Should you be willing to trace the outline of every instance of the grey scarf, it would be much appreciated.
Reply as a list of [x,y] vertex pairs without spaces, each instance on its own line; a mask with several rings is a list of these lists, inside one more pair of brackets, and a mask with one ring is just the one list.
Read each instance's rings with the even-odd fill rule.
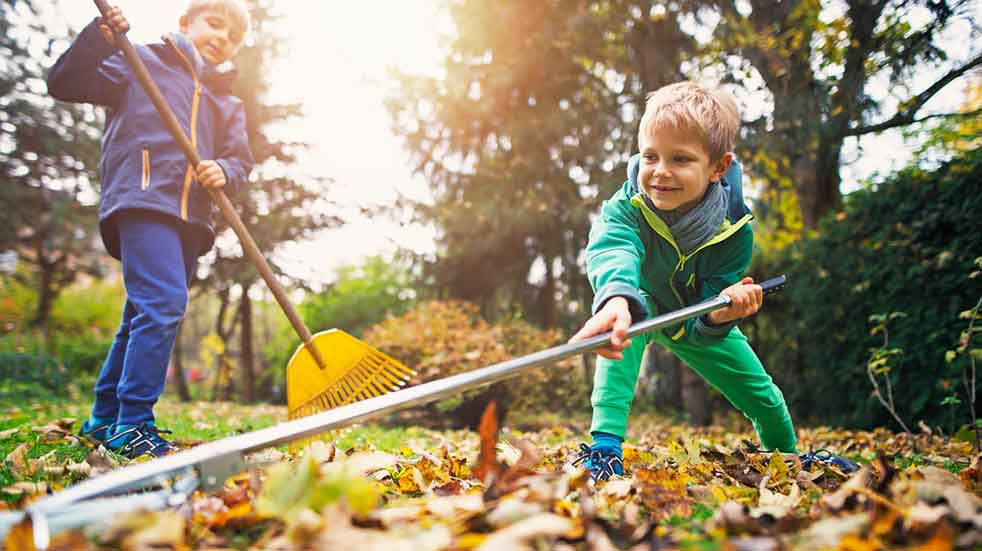
[[[728,195],[720,183],[710,183],[705,195],[700,203],[687,213],[681,214],[676,210],[668,211],[653,209],[668,225],[682,253],[687,255],[714,236],[722,225],[728,209]],[[649,207],[653,207],[649,199]]]

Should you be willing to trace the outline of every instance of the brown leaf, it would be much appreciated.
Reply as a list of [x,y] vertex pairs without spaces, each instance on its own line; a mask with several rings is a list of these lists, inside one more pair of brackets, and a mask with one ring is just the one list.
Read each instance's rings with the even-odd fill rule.
[[47,551],[83,551],[94,550],[95,548],[89,538],[80,530],[67,530],[54,535]]
[[33,529],[30,517],[26,517],[21,521],[12,527],[5,539],[4,546],[5,551],[36,551],[33,538]]
[[5,460],[11,472],[19,478],[26,478],[31,476],[35,473],[31,468],[26,456],[32,447],[27,443],[23,443],[17,447],[6,456]]
[[20,427],[16,427],[4,431],[0,431],[0,440],[4,440],[9,438],[15,435],[20,431]]
[[55,442],[67,438],[65,437],[73,436],[71,426],[75,421],[74,419],[63,419],[38,427],[32,427],[32,431],[41,436],[42,440],[49,443]]
[[102,535],[100,539],[103,543],[110,544],[118,542],[125,548],[132,548],[141,549],[151,547],[159,547],[178,548],[184,545],[186,522],[184,517],[175,511],[164,511],[162,512],[137,512],[123,516],[114,522]]
[[119,465],[118,461],[106,450],[101,446],[91,450],[86,456],[85,461],[91,468],[90,476],[97,476],[106,472],[116,469]]
[[478,458],[478,466],[473,471],[476,478],[489,486],[492,480],[496,479],[503,470],[497,459],[498,424],[496,413],[496,403],[493,399],[487,405],[482,415],[479,426],[479,434],[481,446]]
[[521,549],[526,547],[525,543],[538,538],[548,538],[555,539],[570,531],[573,527],[573,523],[569,519],[550,513],[540,513],[514,523],[501,530],[493,533],[478,547],[476,551],[488,551],[506,549]]
[[88,477],[92,475],[93,470],[92,466],[88,464],[88,462],[84,461],[77,463],[70,460],[65,467],[67,471],[84,477]]
[[0,489],[4,493],[15,496],[30,496],[44,494],[47,492],[48,484],[45,482],[36,482],[22,481]]

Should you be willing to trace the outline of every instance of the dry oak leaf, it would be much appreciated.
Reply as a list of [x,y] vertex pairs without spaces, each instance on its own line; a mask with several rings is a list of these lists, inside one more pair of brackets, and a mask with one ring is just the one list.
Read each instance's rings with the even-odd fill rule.
[[28,460],[27,455],[31,448],[30,444],[24,443],[17,447],[7,455],[4,461],[12,473],[19,478],[31,477],[34,473]]

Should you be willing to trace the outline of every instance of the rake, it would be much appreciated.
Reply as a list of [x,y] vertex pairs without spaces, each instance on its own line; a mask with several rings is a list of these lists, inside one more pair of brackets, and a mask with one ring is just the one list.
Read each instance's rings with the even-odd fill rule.
[[[73,527],[87,526],[121,513],[141,508],[158,510],[186,503],[195,490],[214,491],[223,488],[228,477],[241,473],[247,466],[246,455],[269,447],[316,437],[321,434],[385,414],[428,403],[516,376],[533,368],[549,364],[609,345],[612,333],[605,333],[574,343],[568,343],[478,369],[431,381],[381,396],[252,432],[227,437],[148,462],[134,463],[125,467],[84,481],[31,503],[22,511],[0,512],[0,540],[16,524],[30,518],[32,525],[35,545],[39,550],[48,548],[51,533]],[[696,304],[633,324],[627,331],[628,338],[672,326],[729,305],[730,297],[720,295]],[[759,283],[765,295],[784,287],[788,280],[784,275]],[[162,489],[119,497],[124,493],[152,488]]]
[[[286,292],[276,278],[271,268],[222,189],[208,188],[208,192],[237,236],[246,255],[254,264],[302,342],[287,365],[287,388],[289,418],[294,419],[390,392],[403,387],[415,372],[363,342],[340,330],[334,329],[312,335],[287,297]],[[162,119],[167,129],[184,153],[191,165],[196,167],[202,160],[126,35],[115,34],[118,45]],[[103,16],[107,17],[109,6],[105,0],[93,0]]]

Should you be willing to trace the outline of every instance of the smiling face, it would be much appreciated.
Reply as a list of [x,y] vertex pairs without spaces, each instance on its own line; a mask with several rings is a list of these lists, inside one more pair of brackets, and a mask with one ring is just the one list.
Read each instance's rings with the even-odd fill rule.
[[668,211],[679,209],[680,213],[688,212],[702,200],[710,183],[720,179],[732,161],[732,153],[725,153],[719,160],[711,161],[708,149],[697,131],[685,128],[677,128],[670,125],[642,124],[639,134],[639,145],[641,156],[638,179],[642,190],[659,210]]
[[228,60],[236,53],[244,38],[244,32],[237,20],[224,10],[207,8],[190,15],[181,16],[180,25],[180,31],[189,38],[203,58],[210,64],[217,66]]

